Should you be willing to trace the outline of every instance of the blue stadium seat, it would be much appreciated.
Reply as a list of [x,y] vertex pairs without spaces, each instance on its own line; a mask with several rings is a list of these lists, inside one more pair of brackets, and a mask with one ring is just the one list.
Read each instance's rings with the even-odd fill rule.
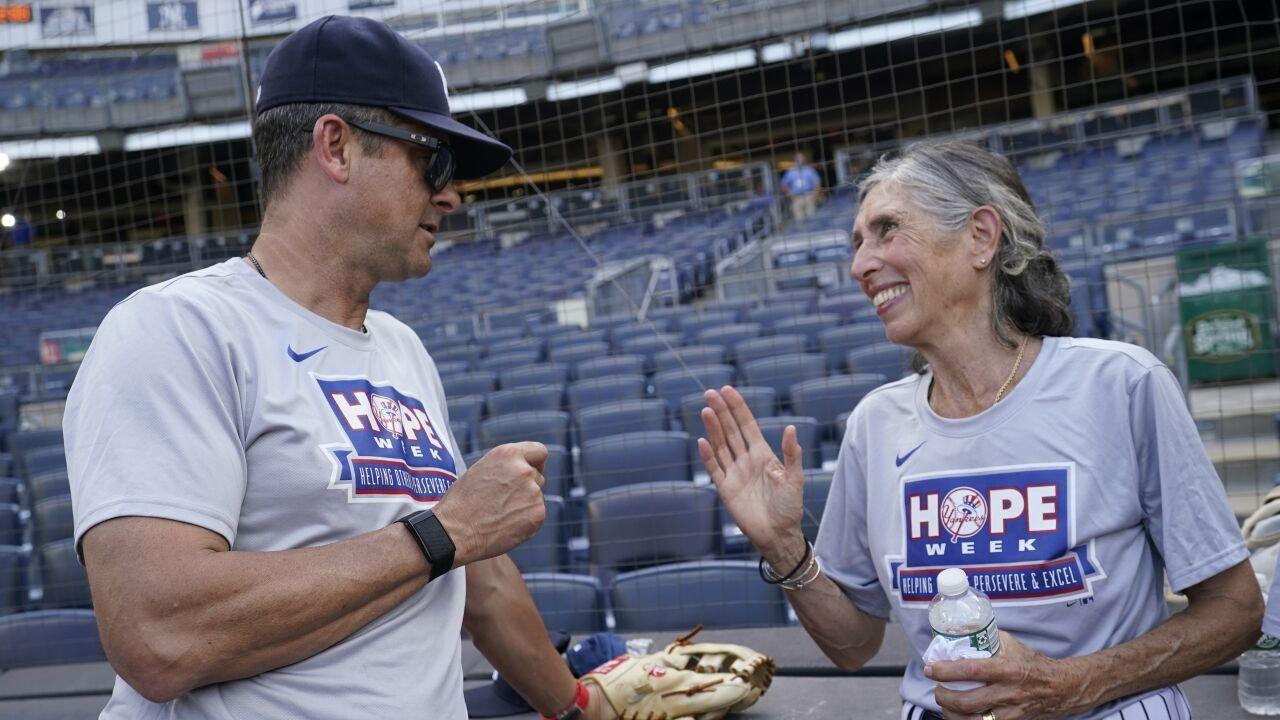
[[549,362],[532,364],[503,372],[500,376],[500,388],[507,389],[532,386],[557,385],[567,385],[569,381],[569,366],[564,363],[553,363]]
[[11,614],[22,610],[26,601],[26,590],[25,574],[26,552],[15,544],[0,544],[0,616]]
[[72,537],[73,533],[73,524],[72,503],[70,495],[46,498],[32,506],[33,544],[39,547],[54,541]]
[[429,354],[438,366],[447,362],[462,362],[467,363],[468,367],[474,368],[483,355],[480,347],[465,344],[449,345],[442,341],[437,341],[442,346],[438,349],[430,350]]
[[840,414],[851,411],[868,392],[887,382],[888,378],[882,375],[870,374],[836,375],[806,381],[793,385],[791,389],[792,408],[797,415],[811,417],[819,422],[819,440],[841,440],[845,427],[836,425],[836,419]]
[[719,345],[725,348],[726,357],[733,360],[737,344],[742,341],[762,336],[762,327],[760,323],[738,323],[709,328],[700,332],[698,336],[698,343],[704,345]]
[[70,489],[67,471],[63,469],[40,473],[28,479],[26,485],[30,503],[34,505],[45,499],[65,495],[70,495]]
[[561,409],[565,386],[556,384],[521,387],[495,391],[489,394],[487,400],[487,414],[491,417],[520,412]]
[[532,537],[507,553],[522,573],[541,572],[558,572],[568,565],[568,556],[565,507],[564,498],[552,495],[544,495],[546,514],[543,523]]
[[818,345],[822,353],[826,356],[828,369],[833,372],[847,370],[847,359],[849,351],[885,342],[885,333],[884,328],[878,321],[874,324],[850,325],[830,328],[819,332]]
[[593,577],[559,573],[532,573],[524,575],[524,581],[547,628],[573,633],[592,633],[605,630],[605,615],[602,594],[597,580]]
[[660,353],[669,352],[680,347],[683,340],[682,336],[676,333],[663,333],[637,336],[626,339],[621,346],[621,352],[625,354],[638,355],[644,358],[646,371],[652,370],[655,356]]
[[0,616],[0,670],[51,665],[105,661],[106,657],[101,645],[93,611],[85,609],[43,610]]
[[472,364],[464,360],[457,360],[455,361],[445,361],[436,363],[436,368],[441,377],[446,377],[455,376],[469,372],[473,368]]
[[27,452],[22,456],[22,476],[28,480],[34,476],[54,471],[64,471],[68,468],[64,449],[60,446],[52,446],[34,449]]
[[680,323],[680,330],[687,342],[693,342],[703,330],[720,327],[737,323],[741,315],[737,310],[720,310],[706,312],[683,319]]
[[23,457],[29,452],[48,447],[63,447],[63,437],[61,429],[48,429],[44,430],[24,431],[13,432],[8,435],[6,441],[6,449],[15,455],[18,471],[22,473],[23,463]]
[[630,323],[612,328],[610,332],[610,339],[614,348],[625,352],[626,343],[633,339],[663,334],[672,326],[672,320],[664,318],[658,318],[635,323]]
[[630,433],[668,430],[668,409],[661,399],[640,399],[607,402],[585,407],[575,414],[578,442],[582,444],[600,438]]
[[555,362],[562,362],[568,364],[572,370],[580,362],[608,356],[610,352],[610,347],[607,342],[599,341],[597,342],[582,342],[570,345],[553,347],[549,354],[550,359]]
[[618,375],[577,381],[568,387],[568,405],[571,411],[576,414],[584,407],[608,402],[644,398],[647,388],[647,381],[643,375]]
[[540,360],[545,351],[545,340],[540,337],[521,337],[495,342],[488,346],[488,356],[492,357],[509,354],[534,352]]
[[780,587],[760,582],[756,561],[747,560],[703,560],[662,565],[620,574],[613,580],[612,603],[617,632],[684,629],[702,625],[708,629],[779,626],[787,624],[787,604]]
[[656,373],[682,368],[686,366],[713,365],[724,363],[726,357],[725,348],[721,345],[688,345],[674,350],[661,352],[654,356],[653,368]]
[[480,361],[479,366],[484,370],[499,374],[518,368],[525,367],[539,362],[541,356],[537,351],[525,350],[490,356]]
[[551,359],[556,359],[555,354],[557,350],[577,345],[588,343],[607,342],[609,335],[607,330],[597,329],[583,330],[579,329],[573,332],[561,334],[549,339],[548,343]]
[[645,370],[645,357],[638,355],[627,355],[623,354],[597,358],[580,362],[577,367],[576,379],[583,380],[621,375],[642,375]]
[[832,327],[838,327],[842,319],[839,315],[832,313],[820,313],[797,317],[788,317],[776,320],[769,326],[775,336],[800,335],[805,339],[805,347],[801,350],[818,349],[818,338],[821,332]]
[[911,373],[910,364],[911,348],[888,342],[882,342],[850,351],[846,357],[846,366],[851,373],[857,374],[868,373],[884,375],[891,380],[899,379]]
[[449,425],[450,431],[458,447],[459,452],[463,454],[469,453],[472,447],[476,442],[475,438],[478,425],[464,420],[457,420],[451,419]]
[[804,512],[802,520],[802,529],[806,538],[811,542],[815,541],[829,492],[833,476],[832,472],[819,469],[809,469],[804,472],[803,500]]
[[764,358],[747,363],[742,368],[744,378],[749,385],[772,387],[778,395],[779,402],[785,407],[790,402],[790,389],[792,385],[807,380],[823,377],[826,371],[826,361],[824,355],[813,353],[796,353]]
[[[734,388],[742,396],[748,407],[757,419],[772,416],[776,413],[777,403],[777,392],[771,387],[742,386]],[[705,399],[702,393],[693,393],[681,399],[681,419],[685,431],[691,435],[705,437],[705,428],[700,417],[701,410],[706,406]]]
[[497,386],[497,373],[490,370],[480,370],[446,377],[442,377],[442,384],[447,394],[460,396],[469,395],[477,395],[484,396],[495,390]]
[[478,429],[483,413],[485,402],[485,395],[457,395],[448,397],[447,404],[448,413],[451,422],[462,421],[467,422],[473,430]]
[[633,484],[657,481],[692,481],[692,446],[688,433],[669,431],[654,431],[613,435],[594,439],[582,444],[578,460],[579,482],[587,493]]
[[24,496],[25,484],[20,480],[16,478],[0,476],[0,506],[15,505],[13,506],[21,505],[24,501]]
[[87,574],[77,557],[73,539],[67,538],[36,546],[35,563],[40,579],[41,597],[38,607],[45,609],[87,608],[92,606]]
[[735,361],[739,368],[744,368],[747,363],[764,358],[791,354],[804,353],[807,349],[807,339],[801,334],[782,334],[740,341],[736,346]]
[[491,418],[482,422],[480,429],[480,445],[482,449],[490,449],[498,445],[524,441],[540,442],[547,445],[558,445],[569,448],[569,435],[570,415],[565,411],[531,411],[517,413]]
[[802,459],[804,468],[821,467],[821,446],[818,422],[814,418],[795,416],[774,416],[758,419],[757,423],[764,438],[779,458],[783,458],[782,445],[783,433],[787,425],[795,425],[797,432],[797,438],[803,453]]
[[668,562],[709,557],[719,552],[721,532],[717,506],[718,498],[714,487],[671,481],[643,483],[589,493],[587,500],[587,519],[590,564],[605,575],[611,570],[621,571]]
[[654,395],[667,403],[670,416],[675,417],[680,411],[680,405],[683,398],[694,393],[699,393],[707,389],[718,389],[733,382],[734,370],[732,366],[724,364],[692,365],[686,369],[678,368],[657,373],[653,379]]

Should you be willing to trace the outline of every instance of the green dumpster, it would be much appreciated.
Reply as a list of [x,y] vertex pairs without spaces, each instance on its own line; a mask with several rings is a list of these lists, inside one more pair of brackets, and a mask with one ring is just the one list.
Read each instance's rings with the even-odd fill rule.
[[1183,249],[1178,254],[1179,301],[1190,383],[1198,384],[1271,377],[1275,375],[1273,348],[1274,295],[1267,242],[1261,238],[1231,244]]

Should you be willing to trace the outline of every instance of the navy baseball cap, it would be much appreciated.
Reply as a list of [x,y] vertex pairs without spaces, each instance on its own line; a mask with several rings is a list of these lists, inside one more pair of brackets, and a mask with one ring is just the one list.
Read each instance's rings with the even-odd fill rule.
[[266,60],[255,102],[256,114],[283,104],[328,102],[382,107],[402,117],[420,123],[447,136],[456,160],[455,178],[476,179],[500,169],[513,154],[508,146],[451,118],[446,79],[442,68],[431,55],[381,22],[370,18],[327,16],[306,25],[277,44]]

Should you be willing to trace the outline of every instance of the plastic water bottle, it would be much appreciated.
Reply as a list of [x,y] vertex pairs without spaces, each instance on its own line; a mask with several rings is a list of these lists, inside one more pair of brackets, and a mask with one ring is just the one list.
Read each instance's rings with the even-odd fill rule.
[[934,597],[929,606],[929,620],[933,633],[950,639],[967,638],[971,649],[989,651],[993,657],[998,653],[1000,640],[992,604],[985,594],[969,586],[966,572],[959,568],[948,568],[937,576],[939,594]]
[[[1276,716],[1280,714],[1280,639],[1263,633],[1253,648],[1244,652],[1238,659],[1238,698],[1241,707],[1250,714]],[[1257,574],[1265,599],[1274,602],[1280,600],[1265,597],[1271,581],[1261,574]]]

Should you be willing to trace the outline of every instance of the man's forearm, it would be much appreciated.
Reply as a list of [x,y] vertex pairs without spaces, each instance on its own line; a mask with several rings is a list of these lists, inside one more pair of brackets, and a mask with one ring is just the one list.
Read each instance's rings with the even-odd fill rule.
[[504,555],[468,566],[467,602],[463,621],[477,649],[503,677],[541,714],[551,715],[567,706],[574,698],[576,683],[566,664],[548,641],[547,631],[518,570],[510,559]]
[[[157,561],[135,567],[134,578],[164,578],[163,586],[122,581],[112,588],[105,580],[92,583],[95,597],[114,596],[113,601],[96,604],[110,658],[128,682],[150,699],[163,701],[199,686],[248,677],[306,659],[334,645],[405,600],[424,585],[430,567],[407,531],[397,525],[321,547],[272,552],[207,551],[180,563]],[[131,549],[140,543],[163,542],[173,523],[146,518],[120,518],[92,530],[104,534],[84,544],[91,581],[99,564],[128,562],[129,557],[149,557]],[[207,532],[190,525],[185,532]],[[122,573],[111,573],[106,577],[127,577]]]

